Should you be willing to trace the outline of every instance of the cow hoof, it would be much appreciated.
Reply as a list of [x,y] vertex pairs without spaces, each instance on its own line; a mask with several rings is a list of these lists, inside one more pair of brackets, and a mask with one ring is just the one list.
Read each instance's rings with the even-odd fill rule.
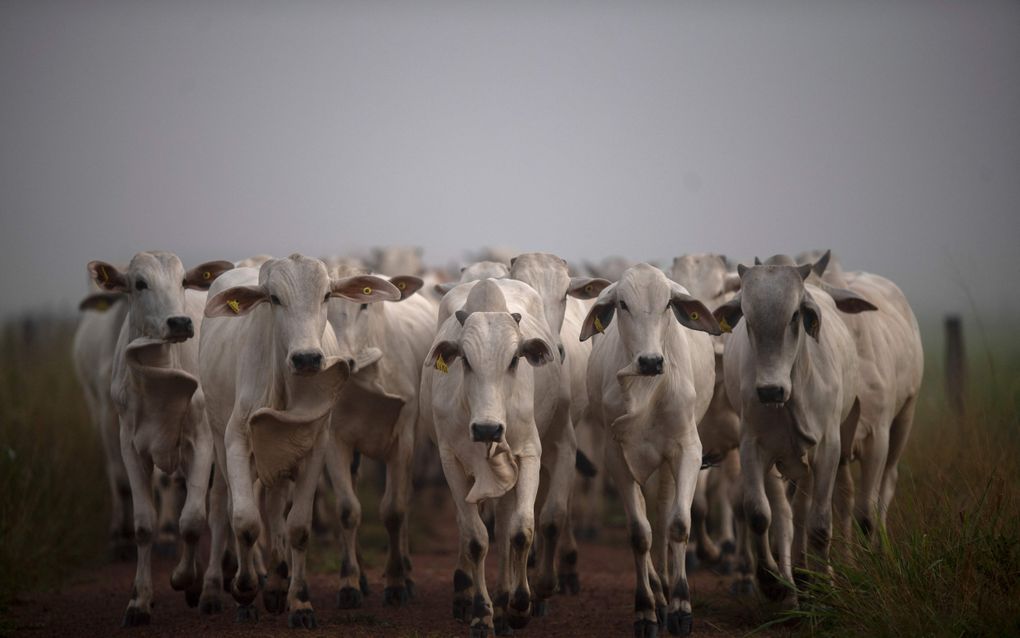
[[243,575],[233,581],[231,592],[234,598],[240,606],[250,606],[258,594],[259,589],[249,576]]
[[286,590],[263,590],[263,603],[267,612],[276,615],[283,613],[285,611],[287,602],[287,594]]
[[670,612],[667,617],[667,627],[670,634],[677,636],[688,636],[692,633],[693,619],[692,614],[678,610],[674,612]]
[[469,634],[470,638],[489,638],[492,634],[492,628],[479,622],[470,626],[470,630]]
[[337,607],[340,609],[356,609],[361,607],[363,600],[363,594],[361,590],[351,587],[344,587],[338,592],[337,599]]
[[185,600],[188,607],[192,608],[197,607],[200,601],[201,593],[201,588],[196,588],[192,587],[185,591]]
[[494,632],[495,636],[513,636],[513,627],[509,619],[505,614],[494,618]]
[[453,618],[459,621],[467,622],[471,620],[472,606],[473,604],[471,598],[461,597],[455,597],[453,600],[452,610]]
[[413,580],[409,579],[405,579],[405,586],[409,599],[412,600],[416,597],[416,585]]
[[199,612],[204,615],[208,615],[221,613],[223,610],[223,605],[219,596],[208,596],[199,600]]
[[359,588],[364,597],[370,595],[370,591],[367,578],[365,574],[361,573],[359,577]]
[[288,618],[288,627],[293,629],[296,628],[315,629],[318,625],[313,610],[309,609],[302,609],[291,612]]
[[733,582],[730,588],[730,592],[735,595],[744,596],[752,594],[754,590],[753,582],[747,577],[741,577]]
[[151,621],[151,617],[150,613],[137,607],[129,606],[126,611],[122,621],[122,627],[126,628],[149,625]]
[[511,607],[505,617],[507,623],[511,629],[518,630],[525,628],[529,623],[531,615],[528,610],[524,610],[523,612],[516,610]]
[[561,574],[559,578],[559,590],[563,593],[571,595],[575,595],[579,594],[580,590],[579,578],[577,573],[569,573],[567,574]]
[[398,586],[396,587],[386,587],[384,590],[384,606],[400,607],[407,604],[409,600],[409,595],[406,587]]
[[238,605],[235,622],[243,624],[252,624],[257,623],[259,619],[259,615],[257,607],[252,604],[248,604],[244,605]]
[[635,638],[657,638],[658,634],[658,624],[651,620],[644,619],[634,622],[634,634]]
[[548,601],[544,599],[533,601],[532,606],[532,617],[545,617],[548,613]]

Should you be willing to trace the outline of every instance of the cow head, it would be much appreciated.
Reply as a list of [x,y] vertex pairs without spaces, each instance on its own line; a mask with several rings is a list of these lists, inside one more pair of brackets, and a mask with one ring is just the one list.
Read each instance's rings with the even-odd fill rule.
[[[368,362],[363,356],[362,348],[374,342],[370,337],[370,326],[382,320],[383,305],[354,301],[344,297],[335,296],[328,305],[328,319],[336,334],[339,350],[342,356],[348,359],[353,374],[359,364],[364,365]],[[397,289],[400,295],[395,301],[402,301],[417,292],[424,284],[421,278],[413,276],[398,276],[389,278],[389,282]],[[340,278],[365,275],[354,269],[341,268],[334,271],[334,277]]]
[[132,335],[151,338],[173,343],[184,341],[194,336],[194,326],[185,306],[185,288],[206,290],[220,274],[233,268],[233,263],[225,261],[206,262],[186,271],[181,261],[175,254],[167,252],[143,252],[135,255],[124,272],[106,262],[95,261],[89,262],[88,269],[92,280],[104,291],[124,294],[128,297]]
[[[485,280],[474,286],[464,308],[485,307],[478,311],[461,310],[456,313],[456,319],[462,327],[456,339],[441,341],[433,346],[425,364],[445,372],[458,363],[463,381],[463,389],[469,412],[469,433],[473,441],[489,444],[503,441],[510,418],[509,408],[514,396],[516,381],[521,358],[534,367],[542,366],[554,359],[551,345],[541,338],[525,338],[520,331],[521,314],[507,312],[502,292],[493,280]],[[487,297],[488,303],[478,303]]]
[[555,339],[561,362],[564,356],[564,349],[560,339],[560,334],[565,314],[568,296],[580,299],[594,299],[611,283],[606,279],[586,277],[570,277],[567,264],[562,258],[551,254],[541,253],[526,253],[512,259],[509,274],[511,278],[526,283],[536,290],[541,298],[546,319],[552,334]]
[[[805,281],[812,274],[814,264],[797,265],[790,257],[776,256],[751,268],[740,265],[738,271],[741,281],[741,292],[735,298],[716,309],[714,315],[725,330],[729,330],[744,318],[750,347],[754,353],[756,394],[762,403],[774,407],[783,406],[791,397],[793,366],[804,344],[805,334],[818,341],[822,325],[821,311],[811,292],[805,286]],[[839,310],[850,313],[874,310],[874,306],[851,291],[832,288],[838,294],[833,298]]]
[[583,323],[580,337],[582,341],[605,330],[616,317],[621,341],[630,362],[628,369],[639,375],[650,376],[661,374],[665,370],[664,347],[668,324],[674,319],[687,328],[716,335],[721,333],[720,327],[708,309],[681,286],[665,277],[661,270],[646,264],[640,264],[626,270],[619,281],[605,289],[599,296]]
[[322,341],[326,326],[328,301],[336,296],[359,304],[400,298],[399,290],[391,283],[381,278],[369,275],[360,275],[331,280],[322,261],[295,254],[285,259],[272,259],[261,266],[258,286],[239,286],[223,290],[207,301],[205,312],[206,317],[230,317],[243,316],[262,304],[268,304],[271,312],[274,341],[278,356],[285,360],[290,371],[296,375],[314,374],[322,370],[327,363]]
[[671,279],[686,288],[692,296],[703,301],[709,306],[714,307],[726,301],[731,294],[739,290],[740,280],[738,274],[729,272],[725,256],[716,254],[702,253],[682,256],[674,258],[671,274]]

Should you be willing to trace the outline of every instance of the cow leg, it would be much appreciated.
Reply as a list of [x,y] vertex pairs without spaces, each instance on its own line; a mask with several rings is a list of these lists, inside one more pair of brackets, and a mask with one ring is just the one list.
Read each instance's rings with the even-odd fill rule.
[[580,592],[580,587],[577,569],[578,555],[578,547],[574,529],[575,529],[572,503],[575,497],[572,492],[568,499],[568,518],[563,530],[558,556],[558,586],[561,593],[576,595]]
[[793,531],[791,548],[794,576],[799,582],[807,565],[807,536],[806,527],[809,509],[811,505],[811,495],[813,479],[813,474],[809,473],[797,481],[790,480],[787,487],[787,499],[792,502],[793,522]]
[[220,613],[223,606],[220,593],[223,587],[224,557],[226,553],[228,528],[227,507],[227,486],[221,470],[221,466],[218,462],[213,470],[213,483],[209,495],[210,558],[205,574],[199,605],[200,612],[204,614]]
[[709,474],[710,470],[699,472],[697,479],[696,488],[691,508],[692,532],[698,559],[703,562],[713,565],[719,561],[721,554],[720,550],[710,537],[707,524],[709,503]]
[[910,397],[893,420],[890,429],[888,449],[885,470],[882,479],[879,507],[879,522],[884,529],[889,506],[894,498],[898,477],[898,464],[901,457],[911,430],[916,410],[916,397]]
[[288,481],[281,481],[265,490],[265,527],[268,563],[262,594],[263,603],[267,612],[274,614],[284,613],[290,576],[290,567],[288,563],[288,551],[286,539],[285,511],[289,500],[289,488]]
[[[459,566],[454,575],[454,616],[470,622],[472,638],[488,636],[493,630],[493,606],[486,587],[484,563],[489,544],[488,533],[481,518],[478,505],[465,501],[469,490],[468,478],[454,456],[443,453],[440,449],[443,468],[457,511],[458,527],[460,531]],[[467,597],[473,589],[473,599]]]
[[641,493],[640,485],[633,480],[626,466],[619,444],[614,441],[607,443],[606,456],[606,465],[614,480],[627,516],[635,565],[636,576],[634,633],[636,638],[656,637],[658,626],[653,592],[650,582],[650,553],[652,534],[645,510],[644,498]]
[[181,508],[181,497],[182,487],[174,475],[168,474],[157,468],[154,473],[153,486],[156,495],[157,513],[157,530],[153,549],[158,556],[173,557],[177,554],[178,529],[178,521]]
[[340,587],[337,597],[337,604],[339,609],[350,609],[362,607],[363,593],[360,586],[361,575],[360,560],[357,549],[357,533],[361,520],[361,505],[356,493],[352,465],[355,454],[352,448],[334,436],[332,445],[327,444],[325,464],[337,499],[336,508],[340,515],[341,562],[340,571]]
[[791,553],[794,539],[793,516],[791,504],[786,494],[784,481],[774,469],[765,474],[765,488],[768,501],[772,510],[771,541],[771,551],[777,561],[780,573],[787,583],[793,583],[792,558]]
[[386,463],[386,482],[380,508],[380,513],[389,537],[388,557],[384,574],[386,581],[384,593],[384,604],[399,607],[408,602],[413,584],[409,579],[410,561],[407,551],[407,518],[411,487],[414,431],[414,425],[417,420],[417,410],[406,405],[395,427],[395,432],[400,432],[392,453]]
[[575,472],[576,454],[576,442],[569,420],[564,426],[558,439],[550,444],[543,442],[543,465],[549,469],[549,485],[540,514],[539,529],[542,536],[538,575],[535,590],[538,605],[545,605],[547,599],[554,595],[557,584],[556,566],[555,561],[561,533],[568,523],[569,496]]
[[[494,530],[495,552],[499,559],[497,583],[493,598],[493,619],[495,636],[507,636],[513,634],[513,629],[522,627],[527,623],[528,617],[523,618],[523,624],[519,623],[512,625],[508,616],[508,608],[510,604],[510,595],[516,576],[516,566],[510,558],[511,534],[511,517],[516,503],[514,498],[515,490],[512,490],[495,502],[495,515]],[[524,601],[523,609],[530,617],[530,597]]]
[[231,584],[231,593],[239,606],[237,616],[238,622],[255,622],[259,617],[253,602],[259,591],[260,584],[255,564],[256,545],[261,534],[262,525],[258,503],[255,496],[254,481],[251,464],[251,448],[238,417],[232,415],[225,432],[225,456],[230,499],[230,520],[234,535],[238,562],[237,573]]
[[112,557],[119,560],[125,560],[129,558],[133,548],[133,521],[131,504],[132,494],[129,479],[122,457],[120,445],[119,420],[115,411],[109,405],[101,405],[98,409],[98,423],[101,429],[101,435],[106,461],[107,475],[111,492],[110,547]]
[[152,600],[153,593],[151,569],[151,557],[154,527],[156,522],[156,512],[152,489],[152,480],[153,468],[151,459],[138,454],[131,441],[131,427],[121,427],[121,451],[132,492],[132,505],[134,520],[134,533],[137,550],[136,574],[132,594],[123,619],[122,626],[127,627],[150,624]]
[[306,565],[307,546],[311,535],[311,526],[316,488],[323,471],[325,453],[331,437],[327,426],[323,428],[309,457],[302,463],[298,464],[291,506],[286,521],[291,560],[290,586],[287,595],[287,605],[289,610],[288,627],[314,629],[317,625],[307,586]]
[[[524,628],[534,612],[536,602],[532,601],[532,593],[528,580],[527,564],[529,552],[535,536],[534,512],[540,480],[541,460],[535,457],[520,457],[518,481],[514,490],[502,498],[511,502],[509,519],[505,536],[508,540],[508,562],[513,581],[513,589],[507,609],[509,627],[516,629]],[[565,478],[568,486],[571,476]]]
[[755,578],[759,589],[768,599],[779,600],[785,597],[788,591],[778,577],[779,571],[769,543],[769,532],[772,520],[772,511],[766,491],[766,474],[770,469],[764,459],[764,454],[751,438],[741,440],[740,457],[743,474],[743,507],[748,527],[749,537],[755,564]]
[[837,441],[823,440],[816,448],[811,470],[813,480],[810,509],[807,520],[808,548],[808,566],[812,574],[829,574],[831,568],[829,564],[829,554],[832,532],[832,501],[840,454],[840,445]]
[[848,460],[840,459],[836,480],[833,499],[834,532],[842,541],[841,546],[844,550],[844,558],[848,556],[849,544],[852,538],[852,512],[854,505],[854,481]]
[[[702,446],[692,419],[687,430],[689,434],[681,443],[679,456],[670,459],[668,476],[673,482],[673,497],[668,510],[661,510],[664,518],[668,523],[666,530],[669,541],[675,548],[676,555],[680,557],[685,555],[691,527],[691,508],[698,479],[702,457]],[[669,604],[667,619],[667,628],[672,635],[687,635],[691,633],[692,622],[690,594],[685,561],[677,560],[675,568],[678,573],[669,580],[663,582],[663,591],[668,594]],[[666,467],[661,470],[665,473]]]
[[171,584],[176,591],[186,591],[186,600],[189,606],[198,606],[202,585],[200,578],[202,570],[198,558],[198,544],[207,522],[207,499],[214,452],[211,434],[203,412],[196,415],[201,421],[197,424],[194,438],[185,449],[183,468],[184,479],[186,484],[186,496],[179,520],[179,528],[183,545],[182,556],[171,577]]
[[864,446],[860,458],[860,478],[854,505],[854,518],[866,538],[870,538],[877,524],[881,483],[886,466],[889,442],[888,438],[880,428],[872,428],[871,432],[864,442]]

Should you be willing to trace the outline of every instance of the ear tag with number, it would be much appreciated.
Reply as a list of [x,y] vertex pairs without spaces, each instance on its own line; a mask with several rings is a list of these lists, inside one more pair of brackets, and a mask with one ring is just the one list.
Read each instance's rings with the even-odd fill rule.
[[719,323],[720,327],[723,332],[728,333],[732,332],[732,327],[728,323],[725,318],[721,318],[718,323]]
[[443,358],[441,354],[437,356],[435,364],[436,369],[443,373],[448,373],[449,369],[447,364]]
[[599,317],[596,316],[594,320],[594,326],[596,330],[600,333],[604,332],[604,327]]
[[240,310],[239,302],[236,300],[228,300],[227,303],[228,307],[236,314],[239,314]]

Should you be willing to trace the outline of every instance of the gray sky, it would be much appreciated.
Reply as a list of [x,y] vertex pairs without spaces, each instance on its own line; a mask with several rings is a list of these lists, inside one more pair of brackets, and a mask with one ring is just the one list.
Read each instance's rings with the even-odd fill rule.
[[1020,219],[1020,2],[625,2],[448,2],[9,2],[0,2],[0,294],[4,313],[76,302],[85,289],[84,263],[93,258],[122,262],[139,249],[173,249],[188,263],[260,253],[338,254],[363,245],[421,243],[430,261],[444,262],[485,244],[554,251],[570,259],[620,254],[637,259],[661,259],[707,249],[745,258],[818,246],[835,248],[847,266],[883,273],[901,284],[922,314],[967,308],[965,283],[983,312],[1016,314],[1020,307],[1015,290]]

